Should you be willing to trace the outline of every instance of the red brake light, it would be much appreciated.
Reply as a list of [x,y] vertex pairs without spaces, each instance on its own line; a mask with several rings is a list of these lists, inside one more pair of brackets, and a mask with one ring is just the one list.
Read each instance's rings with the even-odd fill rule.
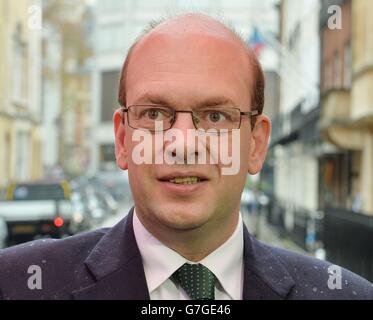
[[58,228],[63,226],[64,222],[63,218],[59,217],[56,217],[54,220],[54,225]]

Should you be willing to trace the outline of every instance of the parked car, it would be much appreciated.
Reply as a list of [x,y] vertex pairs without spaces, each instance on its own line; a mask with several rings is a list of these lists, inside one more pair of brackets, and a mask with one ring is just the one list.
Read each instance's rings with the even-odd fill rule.
[[79,221],[74,216],[74,207],[71,198],[71,190],[68,182],[64,180],[60,181],[43,181],[24,183],[13,183],[8,186],[6,192],[6,201],[0,201],[0,217],[5,221],[7,232],[6,243],[8,246],[44,237],[61,238],[73,234],[76,230]]

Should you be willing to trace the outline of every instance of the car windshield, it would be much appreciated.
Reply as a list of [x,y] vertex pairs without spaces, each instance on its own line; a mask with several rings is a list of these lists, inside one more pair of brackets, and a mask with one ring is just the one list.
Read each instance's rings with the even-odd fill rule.
[[42,184],[38,185],[17,185],[14,190],[13,195],[13,200],[17,201],[38,200],[65,200],[67,197],[66,193],[63,188],[61,184]]

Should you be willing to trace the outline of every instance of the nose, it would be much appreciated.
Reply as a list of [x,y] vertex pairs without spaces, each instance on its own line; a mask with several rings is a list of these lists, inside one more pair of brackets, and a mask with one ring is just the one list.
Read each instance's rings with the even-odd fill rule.
[[184,133],[186,133],[188,129],[195,129],[195,126],[193,122],[193,116],[192,112],[186,111],[177,111],[175,115],[175,120],[173,124],[173,128],[176,128]]
[[[173,144],[173,148],[167,148],[166,156],[175,160],[177,164],[188,164],[188,159],[195,158],[195,160],[198,155],[196,140],[194,136],[190,130],[194,130],[196,129],[192,119],[193,113],[186,111],[182,111],[175,114],[176,119],[175,120],[172,127],[168,132],[174,137],[172,144]],[[169,144],[172,142],[166,142]]]

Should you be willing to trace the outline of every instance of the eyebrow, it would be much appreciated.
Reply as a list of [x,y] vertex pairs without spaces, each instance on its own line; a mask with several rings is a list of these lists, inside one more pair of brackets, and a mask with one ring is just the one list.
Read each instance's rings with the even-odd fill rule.
[[[135,105],[148,104],[160,105],[172,107],[174,107],[178,104],[171,101],[169,100],[163,96],[155,95],[147,93],[146,93],[140,97],[135,104]],[[192,103],[190,106],[193,108],[208,107],[230,104],[229,105],[235,106],[234,102],[228,98],[223,96],[218,96],[214,97],[210,97],[198,102],[199,103]]]

